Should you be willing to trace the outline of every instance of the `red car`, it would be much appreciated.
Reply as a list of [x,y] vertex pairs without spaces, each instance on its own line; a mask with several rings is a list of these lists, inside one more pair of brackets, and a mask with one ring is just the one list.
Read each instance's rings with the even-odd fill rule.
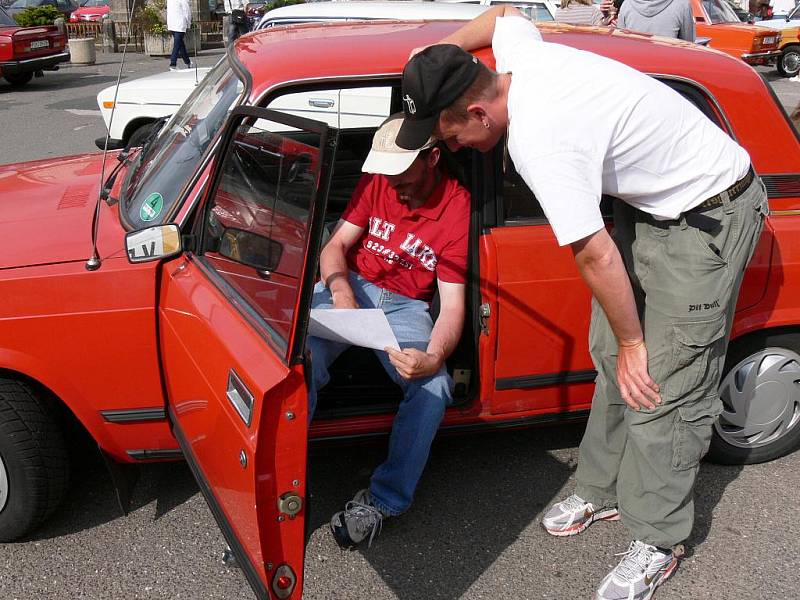
[[74,23],[86,21],[97,22],[107,17],[110,13],[110,0],[87,0],[79,7],[70,14],[69,21]]
[[20,27],[4,9],[0,7],[0,74],[13,86],[22,86],[29,82],[35,74],[40,75],[43,70],[57,70],[59,63],[69,61],[70,55],[66,48],[66,36],[60,33],[56,26]]
[[[374,364],[371,352],[352,348],[332,368],[332,383],[322,391],[314,423],[308,427],[305,337],[319,250],[328,224],[337,221],[357,181],[374,131],[358,115],[400,110],[400,76],[410,49],[436,42],[462,24],[451,22],[379,22],[332,25],[303,25],[259,31],[240,39],[150,142],[108,166],[100,182],[102,155],[90,154],[0,167],[0,480],[0,540],[12,540],[36,526],[54,509],[66,486],[67,458],[60,432],[66,421],[78,421],[105,453],[115,482],[124,481],[122,465],[185,457],[246,576],[259,598],[298,598],[302,595],[308,442],[387,434],[401,393]],[[726,408],[715,428],[711,458],[730,463],[765,461],[796,449],[800,439],[800,139],[764,81],[742,61],[692,45],[588,29],[541,26],[545,39],[619,59],[674,88],[747,148],[768,189],[772,212],[744,281],[721,391]],[[455,405],[447,410],[441,432],[459,433],[584,419],[590,406],[594,374],[587,347],[590,299],[568,248],[559,248],[537,201],[510,166],[502,144],[486,156],[466,149],[448,158],[473,195],[466,329],[448,364],[456,382]],[[314,107],[328,97],[326,123],[268,109],[269,105]],[[97,203],[96,246],[89,237]],[[490,48],[476,54],[491,67]]]

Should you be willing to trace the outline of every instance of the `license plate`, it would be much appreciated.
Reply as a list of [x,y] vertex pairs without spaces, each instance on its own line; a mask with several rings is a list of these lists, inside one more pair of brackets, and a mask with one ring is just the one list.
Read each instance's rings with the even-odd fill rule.
[[31,50],[45,47],[49,47],[49,41],[47,40],[35,40],[30,43],[30,48],[33,49]]
[[771,37],[766,37],[762,38],[762,45],[769,45],[774,44],[776,40],[776,36],[769,36]]

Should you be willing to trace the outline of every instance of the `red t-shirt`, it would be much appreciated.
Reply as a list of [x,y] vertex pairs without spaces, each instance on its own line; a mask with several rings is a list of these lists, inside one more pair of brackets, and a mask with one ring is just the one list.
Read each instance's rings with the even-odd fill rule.
[[348,267],[375,285],[411,298],[430,301],[434,293],[437,279],[452,283],[466,283],[466,276],[470,211],[470,193],[444,171],[442,177],[426,203],[417,209],[411,209],[400,201],[384,176],[372,174],[363,175],[341,219],[364,228],[363,234],[347,254]]

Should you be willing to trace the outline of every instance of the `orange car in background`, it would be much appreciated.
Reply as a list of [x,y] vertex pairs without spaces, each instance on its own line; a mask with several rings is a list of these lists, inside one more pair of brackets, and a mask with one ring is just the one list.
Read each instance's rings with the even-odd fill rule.
[[780,55],[781,32],[766,29],[742,22],[730,6],[725,0],[690,0],[696,24],[696,38],[706,37],[711,39],[708,46],[739,58],[752,65],[773,64]]

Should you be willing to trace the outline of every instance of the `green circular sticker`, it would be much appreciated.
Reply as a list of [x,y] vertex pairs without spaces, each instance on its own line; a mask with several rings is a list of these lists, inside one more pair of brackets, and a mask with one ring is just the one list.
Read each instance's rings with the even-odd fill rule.
[[156,192],[149,195],[145,200],[140,209],[140,219],[146,222],[151,221],[157,217],[161,212],[163,208],[163,197],[160,193]]

